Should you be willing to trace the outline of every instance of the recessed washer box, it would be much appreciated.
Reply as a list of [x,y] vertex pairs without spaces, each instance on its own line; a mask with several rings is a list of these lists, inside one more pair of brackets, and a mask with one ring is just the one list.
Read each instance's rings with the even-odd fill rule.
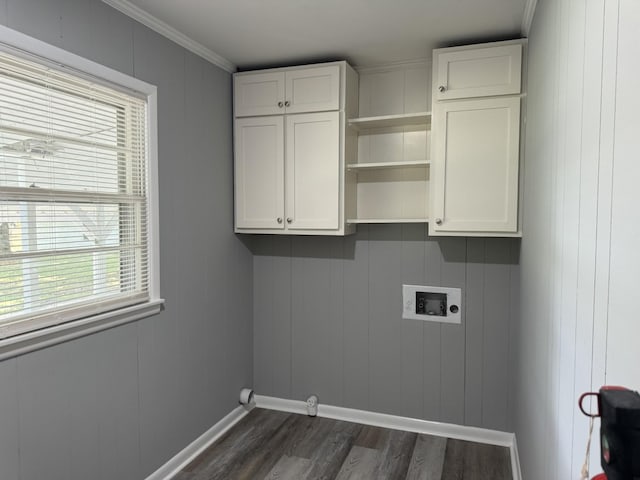
[[457,324],[461,324],[461,314],[462,310],[461,297],[461,288],[456,288],[429,286],[403,285],[403,310],[402,315],[403,319],[410,319],[439,322]]

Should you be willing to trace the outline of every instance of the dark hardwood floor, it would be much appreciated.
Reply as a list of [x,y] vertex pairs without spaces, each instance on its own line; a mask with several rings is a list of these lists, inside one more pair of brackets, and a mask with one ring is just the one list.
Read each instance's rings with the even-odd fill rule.
[[256,408],[179,473],[173,480],[301,480],[305,479],[342,480],[371,480],[375,479],[422,480],[512,480],[509,448],[500,447],[382,428],[316,417],[286,413]]

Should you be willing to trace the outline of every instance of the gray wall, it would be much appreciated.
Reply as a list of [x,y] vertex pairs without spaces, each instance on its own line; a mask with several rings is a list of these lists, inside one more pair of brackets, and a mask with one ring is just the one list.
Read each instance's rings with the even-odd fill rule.
[[[322,403],[433,420],[505,430],[510,430],[510,339],[512,318],[518,310],[519,239],[429,238],[424,224],[359,226],[357,235],[344,238],[257,236],[253,239],[254,266],[254,387],[258,394],[302,400],[312,393],[318,394]],[[459,287],[463,288],[464,316],[461,326],[401,319],[401,287],[402,283]]]
[[161,315],[12,359],[0,363],[0,479],[5,480],[142,479],[235,407],[240,387],[252,384],[252,312],[251,299],[252,255],[232,231],[232,175],[231,76],[97,0],[0,0],[0,23],[158,86],[159,126],[161,289],[167,307]]

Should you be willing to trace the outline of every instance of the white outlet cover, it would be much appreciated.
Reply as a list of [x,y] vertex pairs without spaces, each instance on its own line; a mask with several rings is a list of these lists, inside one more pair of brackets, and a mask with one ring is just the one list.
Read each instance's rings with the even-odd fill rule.
[[[407,319],[454,324],[461,324],[462,313],[461,292],[461,288],[456,288],[429,286],[407,285],[402,285],[403,295],[403,303],[402,318]],[[443,293],[447,295],[447,304],[448,310],[446,316],[425,315],[416,313],[416,292]],[[452,313],[449,308],[453,305],[457,305],[458,309],[456,313]]]

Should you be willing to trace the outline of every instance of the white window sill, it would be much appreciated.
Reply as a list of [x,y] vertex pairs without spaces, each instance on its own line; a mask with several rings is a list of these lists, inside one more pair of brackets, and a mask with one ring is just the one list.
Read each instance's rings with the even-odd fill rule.
[[37,350],[49,347],[53,345],[75,339],[138,320],[159,313],[164,303],[164,299],[156,299],[144,303],[127,307],[82,319],[0,340],[0,361]]

